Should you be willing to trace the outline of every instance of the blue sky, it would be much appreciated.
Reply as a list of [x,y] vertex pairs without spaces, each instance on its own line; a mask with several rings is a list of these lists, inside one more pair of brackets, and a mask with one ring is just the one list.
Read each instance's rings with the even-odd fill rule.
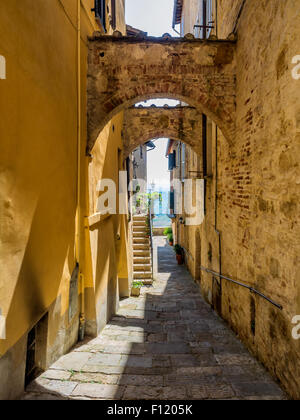
[[[178,36],[172,29],[173,12],[174,0],[126,0],[126,23],[132,26],[148,33],[149,36],[162,36],[165,32],[169,33],[173,36]],[[162,139],[155,141],[156,149],[148,153],[148,184],[154,181],[158,190],[163,189],[169,189],[169,184],[170,178],[168,170],[168,162],[165,155],[167,144],[167,139]],[[165,104],[174,105],[176,101],[168,101],[166,98],[161,100],[156,100],[148,101],[148,105],[154,103],[162,106]]]
[[172,29],[173,12],[174,0],[126,0],[126,23],[137,28],[147,32],[149,36],[161,36],[167,32],[174,36],[178,36]]

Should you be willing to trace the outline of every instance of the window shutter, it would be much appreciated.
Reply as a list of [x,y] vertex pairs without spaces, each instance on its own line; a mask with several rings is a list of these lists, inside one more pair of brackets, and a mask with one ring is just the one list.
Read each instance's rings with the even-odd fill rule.
[[170,210],[174,211],[175,207],[175,194],[174,190],[173,193],[171,190],[169,198],[169,204]]
[[172,160],[172,154],[169,154],[168,157],[168,170],[171,171],[172,169],[171,158]]
[[175,152],[170,154],[169,153],[168,159],[169,157],[168,166],[168,170],[171,171],[176,167],[176,154]]
[[95,14],[96,18],[98,18],[99,19],[104,30],[106,33],[106,1],[104,0],[94,0],[95,4],[94,8],[92,10]]
[[114,31],[115,30],[117,25],[116,24],[116,0],[111,0],[111,10],[112,20],[111,24]]
[[182,150],[181,148],[182,153],[181,168],[181,178],[183,182],[185,178],[185,167],[186,161],[185,163],[186,157],[186,145],[184,144],[182,144]]

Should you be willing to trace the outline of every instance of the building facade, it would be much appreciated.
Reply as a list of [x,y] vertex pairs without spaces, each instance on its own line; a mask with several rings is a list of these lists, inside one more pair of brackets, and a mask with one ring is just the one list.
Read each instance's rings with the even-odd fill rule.
[[[118,173],[125,172],[128,153],[152,138],[170,137],[167,153],[170,160],[171,181],[178,180],[181,196],[171,189],[171,213],[175,241],[183,247],[186,263],[205,298],[228,323],[250,350],[269,370],[293,398],[300,399],[300,341],[294,332],[295,320],[300,316],[299,245],[299,142],[300,138],[299,65],[300,12],[298,0],[175,0],[173,27],[180,25],[182,39],[173,39],[167,34],[158,39],[147,38],[145,33],[125,25],[125,2],[121,0],[39,0],[22,2],[11,0],[0,5],[0,265],[0,399],[15,399],[21,395],[27,382],[54,362],[85,335],[96,336],[118,309],[119,299],[129,295],[132,266],[130,228],[127,209],[120,211],[119,200],[110,201],[107,190],[129,196]],[[165,97],[182,102],[179,110],[162,109],[133,116],[134,121],[149,125],[136,140],[124,139],[124,113],[140,101]],[[185,198],[199,211],[199,221],[191,223],[191,215],[185,207]],[[201,135],[195,135],[194,127],[202,127]],[[181,109],[184,104],[189,104],[189,110]]]
[[[202,139],[204,145],[199,177],[205,180],[205,219],[201,225],[192,227],[184,225],[185,213],[178,215],[174,221],[174,228],[177,240],[184,247],[186,263],[207,300],[230,325],[248,347],[283,385],[293,397],[299,398],[300,370],[299,360],[300,343],[293,335],[293,319],[300,311],[299,266],[299,199],[299,126],[299,82],[293,73],[294,56],[299,53],[299,4],[294,1],[202,1],[176,0],[174,12],[174,28],[179,23],[182,37],[188,33],[202,38],[237,39],[237,133],[233,142],[229,143],[216,123],[204,115],[204,127]],[[194,161],[192,150],[188,146],[186,153],[189,164]],[[249,293],[250,286],[271,299],[272,303],[256,293]],[[190,168],[186,166],[186,177],[199,170],[199,166]],[[229,279],[242,282],[248,289],[233,283]]]
[[123,169],[122,152],[122,113],[113,118],[100,135],[91,156],[86,156],[86,122],[88,37],[96,31],[108,35],[117,30],[126,35],[124,0],[95,1],[91,0],[40,0],[23,3],[13,0],[0,4],[0,51],[2,64],[0,86],[0,171],[1,175],[0,204],[0,266],[0,314],[1,318],[0,349],[0,399],[15,399],[23,393],[25,383],[37,372],[45,369],[59,357],[70,349],[84,333],[94,335],[100,331],[117,308],[119,296],[128,295],[129,286],[127,260],[127,216],[104,216],[97,211],[97,201],[101,192],[97,190],[97,183],[103,176],[118,181],[118,170]]

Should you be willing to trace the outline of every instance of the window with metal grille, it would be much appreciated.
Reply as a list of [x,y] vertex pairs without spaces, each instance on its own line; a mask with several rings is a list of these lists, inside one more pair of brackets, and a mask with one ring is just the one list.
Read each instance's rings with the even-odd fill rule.
[[96,18],[99,19],[100,22],[105,32],[106,32],[106,1],[104,0],[94,0],[94,7],[92,10],[95,14]]
[[214,10],[215,2],[218,0],[200,0],[199,11],[198,20],[197,18],[197,23],[194,27],[195,32],[195,36],[198,38],[205,39],[209,38],[210,35],[215,26],[214,14]]

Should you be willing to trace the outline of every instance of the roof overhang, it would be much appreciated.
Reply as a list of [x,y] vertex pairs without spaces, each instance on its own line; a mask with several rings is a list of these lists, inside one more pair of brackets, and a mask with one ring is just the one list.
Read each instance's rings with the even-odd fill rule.
[[182,12],[183,8],[183,1],[185,0],[174,0],[174,4],[173,21],[173,27],[174,29],[176,25],[181,23]]
[[147,36],[148,34],[148,33],[141,30],[137,28],[135,28],[129,25],[126,25],[126,32],[127,36],[136,36],[140,35]]

